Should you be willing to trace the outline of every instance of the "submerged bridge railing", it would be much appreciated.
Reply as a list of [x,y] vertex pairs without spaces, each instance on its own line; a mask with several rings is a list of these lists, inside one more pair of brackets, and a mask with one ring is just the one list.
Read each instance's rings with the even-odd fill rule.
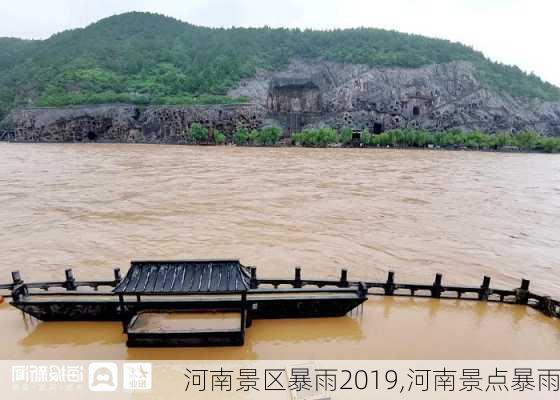
[[[103,287],[114,289],[122,279],[120,268],[114,268],[114,280],[96,281],[77,281],[74,276],[73,269],[65,269],[65,281],[59,281],[33,282],[32,283],[24,282],[19,271],[12,272],[12,283],[8,284],[0,284],[0,296],[9,297],[15,299],[22,296],[28,295],[30,289],[38,289],[46,292],[51,289],[62,288],[72,294],[96,295],[97,294],[106,296],[109,293],[98,290]],[[88,292],[75,293],[80,288],[89,288],[94,290],[94,293]],[[57,295],[61,295],[66,294],[63,292],[51,293]],[[2,291],[9,291],[9,293],[2,293]]]
[[549,296],[538,295],[529,291],[530,281],[523,278],[520,287],[512,290],[490,288],[491,277],[485,276],[480,287],[458,286],[449,286],[443,285],[443,274],[437,274],[432,284],[419,284],[399,283],[395,282],[395,272],[389,271],[386,282],[349,281],[347,270],[342,270],[340,278],[336,280],[316,280],[302,279],[301,268],[295,268],[295,275],[293,279],[259,279],[256,275],[256,269],[251,268],[251,289],[258,289],[265,285],[271,286],[276,289],[282,286],[288,286],[294,288],[302,288],[308,286],[312,286],[320,288],[332,286],[339,288],[358,287],[370,296],[392,296],[467,300],[496,302],[513,304],[526,305],[536,309],[551,317],[560,318],[560,301],[553,299]]
[[[269,292],[303,290],[311,292],[345,288],[358,288],[363,295],[374,296],[386,296],[466,300],[494,302],[523,305],[529,306],[542,312],[547,316],[560,318],[560,301],[553,299],[549,296],[538,295],[529,290],[530,280],[523,279],[519,288],[510,290],[491,288],[491,277],[485,276],[480,287],[443,285],[443,274],[436,274],[432,284],[421,284],[399,283],[395,281],[395,272],[389,271],[386,282],[350,281],[347,270],[342,270],[339,279],[322,280],[310,279],[303,279],[301,268],[296,268],[294,278],[290,279],[262,279],[257,277],[256,268],[250,267],[250,292],[267,293]],[[30,289],[38,289],[46,292],[51,289],[62,288],[68,292],[52,292],[48,294],[55,296],[73,295],[102,296],[112,295],[112,291],[98,290],[102,287],[109,289],[116,287],[122,279],[120,269],[116,268],[114,272],[114,279],[103,281],[77,281],[71,269],[65,270],[65,281],[59,281],[28,283],[24,282],[19,271],[12,272],[12,284],[0,284],[0,295],[16,299],[22,296],[41,293],[31,293]],[[94,291],[78,292],[78,288],[88,288]]]

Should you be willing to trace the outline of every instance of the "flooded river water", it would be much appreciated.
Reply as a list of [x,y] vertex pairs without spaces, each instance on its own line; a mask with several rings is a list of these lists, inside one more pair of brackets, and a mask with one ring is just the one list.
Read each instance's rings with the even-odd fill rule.
[[[431,283],[436,272],[444,273],[444,283],[479,286],[484,275],[492,276],[492,287],[517,288],[522,277],[531,280],[531,289],[560,298],[560,157],[540,154],[504,154],[465,152],[342,149],[250,148],[136,145],[58,145],[0,144],[0,282],[10,282],[10,270],[20,269],[25,280],[63,279],[63,269],[72,266],[78,279],[111,279],[113,266],[125,270],[132,259],[240,258],[243,264],[258,266],[260,276],[291,277],[295,266],[302,266],[304,277],[338,278],[341,268],[349,269],[349,279],[384,280],[388,270],[396,271],[396,281]],[[247,346],[236,349],[212,349],[159,350],[127,349],[118,323],[39,323],[22,319],[20,314],[4,305],[0,306],[1,358],[448,358],[560,358],[560,323],[524,307],[469,302],[372,298],[357,315],[336,319],[297,321],[257,321],[247,332]]]

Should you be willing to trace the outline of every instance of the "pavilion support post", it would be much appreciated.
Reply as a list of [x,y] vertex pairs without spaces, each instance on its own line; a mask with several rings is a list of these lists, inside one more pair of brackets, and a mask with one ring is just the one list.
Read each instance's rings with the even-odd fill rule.
[[246,316],[247,308],[247,296],[245,291],[241,295],[240,309],[241,313],[241,326],[243,330],[245,329],[247,320],[247,314]]
[[253,307],[252,303],[247,301],[246,306],[246,327],[248,328],[252,326],[253,322],[253,318],[252,313],[253,310],[252,305]]
[[438,273],[439,274],[436,274],[435,280],[431,289],[431,296],[435,298],[440,298],[443,290],[442,285],[442,274]]
[[258,288],[257,271],[256,267],[251,267],[250,270],[250,289],[256,289]]
[[123,329],[123,333],[127,334],[128,330],[128,325],[126,319],[126,315],[124,303],[124,296],[121,294],[119,294],[119,311],[121,319]]
[[302,286],[301,272],[301,268],[300,267],[296,267],[295,270],[295,277],[293,287],[296,288],[301,288]]
[[490,293],[490,286],[491,278],[487,276],[484,276],[482,285],[479,292],[478,296],[479,300],[486,301],[488,300]]
[[394,274],[396,274],[392,271],[388,271],[388,276],[384,289],[386,295],[390,295],[390,296],[394,295],[395,287],[394,278]]
[[241,315],[241,322],[240,320],[241,332],[240,345],[244,344],[245,331],[247,326],[247,294],[246,292],[242,292],[241,297],[240,307]]

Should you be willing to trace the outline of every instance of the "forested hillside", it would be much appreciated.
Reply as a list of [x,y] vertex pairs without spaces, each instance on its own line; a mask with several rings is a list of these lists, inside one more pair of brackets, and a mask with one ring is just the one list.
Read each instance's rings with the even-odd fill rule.
[[220,103],[244,100],[226,98],[227,91],[243,78],[252,76],[257,68],[278,69],[286,66],[292,57],[321,59],[378,66],[418,67],[423,65],[461,60],[471,61],[476,65],[480,80],[492,88],[502,90],[516,96],[554,100],[560,99],[560,89],[533,75],[527,75],[518,68],[489,62],[481,53],[461,44],[383,30],[362,28],[349,30],[321,31],[260,28],[213,29],[195,26],[165,16],[143,13],[127,13],[102,20],[85,28],[63,32],[43,41],[26,41],[15,39],[0,39],[0,119],[12,108],[19,105],[56,106],[80,104],[121,102],[171,104]]

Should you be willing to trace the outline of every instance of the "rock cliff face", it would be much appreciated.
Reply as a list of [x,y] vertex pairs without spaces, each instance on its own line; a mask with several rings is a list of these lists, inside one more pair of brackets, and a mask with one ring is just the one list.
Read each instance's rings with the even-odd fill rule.
[[144,109],[130,105],[103,105],[101,106],[75,107],[57,109],[49,108],[34,108],[22,109],[12,112],[5,123],[12,127],[14,140],[24,142],[127,142],[150,143],[180,143],[185,141],[185,133],[193,123],[199,123],[209,128],[209,137],[215,129],[224,132],[231,138],[237,127],[245,127],[249,129],[259,128],[264,118],[262,113],[253,105],[242,105],[187,107],[148,107]]
[[230,91],[231,96],[245,96],[251,99],[251,104],[187,107],[153,106],[142,108],[130,105],[109,105],[85,107],[20,109],[11,113],[2,125],[10,127],[10,132],[5,131],[3,137],[21,141],[74,142],[92,141],[117,142],[176,143],[184,142],[184,133],[196,122],[208,127],[211,136],[215,130],[221,130],[231,140],[235,130],[240,127],[251,129],[269,125],[283,126],[285,134],[311,127],[326,125],[338,128],[349,127],[356,131],[368,128],[370,132],[377,133],[396,128],[423,128],[433,131],[442,131],[454,128],[489,132],[516,132],[529,129],[548,135],[560,135],[560,103],[523,100],[490,90],[479,83],[474,65],[466,62],[457,62],[414,69],[392,68],[370,68],[366,66],[325,62],[313,62],[293,61],[287,69],[279,72],[259,71],[255,77],[241,82],[238,87]]
[[372,133],[400,127],[424,128],[434,131],[440,131],[456,128],[467,130],[478,129],[490,133],[502,131],[514,132],[527,129],[535,130],[545,134],[560,135],[560,103],[523,100],[489,90],[480,84],[473,65],[466,62],[457,62],[414,69],[392,68],[370,68],[366,66],[323,62],[311,63],[294,60],[287,70],[277,73],[262,71],[253,78],[242,82],[240,86],[229,93],[234,96],[247,96],[262,108],[273,114],[291,130],[299,130],[308,126],[326,124],[337,127],[349,126],[355,129],[369,128]]

